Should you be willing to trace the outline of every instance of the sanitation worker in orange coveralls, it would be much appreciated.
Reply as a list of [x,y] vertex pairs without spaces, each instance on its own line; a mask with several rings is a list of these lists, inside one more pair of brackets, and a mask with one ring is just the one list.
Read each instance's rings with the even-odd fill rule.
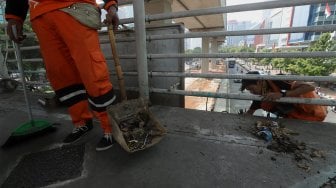
[[[106,111],[106,107],[114,103],[116,98],[112,85],[109,79],[109,74],[107,64],[100,47],[97,30],[89,27],[81,23],[74,17],[60,9],[74,6],[78,3],[85,3],[98,7],[95,0],[7,0],[5,14],[8,22],[7,31],[9,36],[14,42],[19,43],[26,38],[22,31],[23,25],[28,9],[30,10],[30,18],[33,29],[36,34],[40,44],[42,54],[47,72],[48,78],[57,96],[62,103],[68,106],[68,110],[75,128],[63,141],[65,143],[72,143],[76,141],[92,129],[92,119],[94,114],[99,119],[103,132],[103,136],[97,145],[96,150],[101,151],[112,147],[114,141],[111,134],[112,130]],[[105,22],[113,25],[114,30],[118,28],[119,20],[117,13],[117,0],[104,0],[104,4],[103,8],[108,11]],[[16,36],[13,30],[18,31]]]

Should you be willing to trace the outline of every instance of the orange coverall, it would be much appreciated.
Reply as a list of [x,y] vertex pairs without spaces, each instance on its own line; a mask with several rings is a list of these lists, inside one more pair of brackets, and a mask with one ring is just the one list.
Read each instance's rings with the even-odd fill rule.
[[[297,119],[299,119],[311,121],[323,121],[325,118],[327,114],[327,110],[325,106],[309,104],[294,104],[294,110],[286,114],[286,118]],[[278,103],[270,102],[261,102],[261,108],[267,111],[271,111],[271,109]],[[312,91],[306,93],[299,96],[301,98],[319,98],[319,96],[314,92],[316,91]],[[280,92],[280,91],[279,87],[275,85],[272,81],[267,81],[270,86],[273,92]],[[293,82],[292,87],[292,89],[295,84],[295,82]]]
[[[114,102],[116,98],[109,78],[109,74],[107,65],[99,44],[98,32],[83,25],[67,13],[57,10],[66,7],[77,2],[85,2],[95,4],[95,0],[29,0],[30,16],[33,28],[38,38],[47,73],[48,78],[60,101],[68,106],[69,113],[75,126],[77,127],[85,124],[85,121],[93,117],[89,107],[93,110],[94,114],[100,121],[104,133],[111,133],[112,129],[107,116],[106,107]],[[6,19],[12,18],[19,19],[21,18],[13,14],[6,13]],[[118,2],[115,0],[105,3],[105,9]]]

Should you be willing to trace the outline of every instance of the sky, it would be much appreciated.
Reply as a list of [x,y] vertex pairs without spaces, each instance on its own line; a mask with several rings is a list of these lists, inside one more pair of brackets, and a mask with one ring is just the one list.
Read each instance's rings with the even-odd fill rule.
[[[256,23],[260,23],[262,20],[263,11],[261,10],[257,10],[259,11],[246,11],[242,12],[232,13],[227,14],[228,20],[247,21],[255,22]],[[272,1],[270,0],[226,0],[226,2],[227,6],[231,6],[235,5],[244,4],[256,3],[263,2]],[[190,48],[192,49],[196,47],[200,47],[202,42],[201,39],[197,38],[192,38],[194,39],[189,39],[190,41]]]
[[[226,16],[228,16],[228,20],[246,21],[257,22],[257,23],[261,22],[263,13],[262,10],[257,10],[259,11],[249,11],[233,13],[230,13]],[[263,2],[272,1],[270,0],[226,0],[227,7],[228,6],[243,4],[246,4]]]

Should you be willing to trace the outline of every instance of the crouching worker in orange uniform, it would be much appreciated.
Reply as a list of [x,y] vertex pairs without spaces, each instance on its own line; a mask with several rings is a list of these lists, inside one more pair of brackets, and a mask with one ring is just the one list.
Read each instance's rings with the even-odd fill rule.
[[[295,119],[299,119],[311,121],[323,121],[327,114],[327,109],[325,106],[308,104],[279,103],[275,102],[270,102],[278,99],[282,97],[288,97],[311,98],[319,98],[315,91],[315,87],[305,82],[293,81],[264,80],[251,80],[243,79],[242,82],[241,91],[245,90],[245,89],[256,95],[260,95],[264,97],[262,101],[253,101],[249,109],[246,113],[252,115],[256,110],[261,109],[275,114],[281,117]],[[246,74],[259,74],[259,72],[255,71],[251,71]]]
[[[30,18],[33,29],[37,36],[40,44],[42,56],[44,60],[48,78],[57,96],[61,102],[68,106],[68,110],[75,127],[71,133],[64,139],[63,143],[72,143],[76,141],[92,129],[92,119],[94,114],[99,119],[104,135],[96,147],[97,151],[105,150],[113,146],[114,141],[111,134],[112,130],[106,111],[106,107],[114,103],[116,97],[113,91],[112,85],[109,79],[109,74],[107,64],[100,47],[97,29],[84,24],[68,12],[69,9],[78,10],[82,7],[88,7],[95,11],[99,14],[97,22],[100,24],[100,12],[97,3],[93,0],[6,0],[6,19],[8,23],[7,29],[9,37],[15,42],[20,43],[25,37],[22,30],[28,9],[30,10]],[[117,0],[104,0],[105,3],[103,7],[107,10],[106,23],[111,24],[116,31],[119,20],[117,13]],[[89,19],[92,13],[84,9],[87,14],[85,19]],[[13,32],[15,27],[17,31],[17,36]]]

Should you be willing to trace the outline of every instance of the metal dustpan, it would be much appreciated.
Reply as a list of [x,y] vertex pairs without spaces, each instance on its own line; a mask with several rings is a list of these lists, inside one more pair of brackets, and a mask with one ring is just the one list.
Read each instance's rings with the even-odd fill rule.
[[109,118],[112,124],[113,132],[112,130],[113,137],[126,152],[133,153],[142,150],[146,149],[155,145],[161,141],[165,135],[166,135],[167,131],[157,119],[149,109],[147,104],[145,104],[144,100],[140,98],[121,102],[115,105],[109,106],[107,110]]

